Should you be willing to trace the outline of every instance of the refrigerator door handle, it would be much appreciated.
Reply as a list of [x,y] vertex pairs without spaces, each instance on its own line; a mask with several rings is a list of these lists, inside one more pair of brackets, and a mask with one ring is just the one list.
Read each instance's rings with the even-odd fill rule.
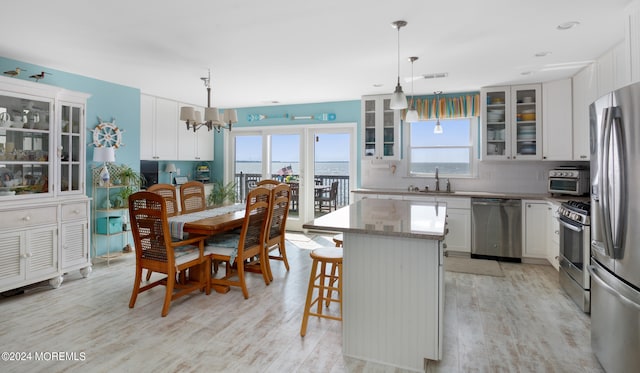
[[615,254],[615,258],[622,258],[621,251],[622,247],[623,229],[627,225],[625,209],[627,204],[623,203],[620,197],[627,194],[622,189],[626,185],[624,164],[626,157],[624,150],[622,134],[621,111],[619,107],[614,107],[612,110],[612,131],[614,135],[614,151],[615,156],[614,158],[617,162],[614,182],[618,189],[614,193],[616,204],[614,210],[616,215],[613,220],[615,223],[615,227],[612,226],[612,236],[613,250]]
[[613,295],[617,297],[622,303],[629,307],[634,308],[638,311],[640,311],[640,304],[637,303],[624,296],[617,291],[598,276],[596,267],[590,264],[587,268],[590,274],[592,279],[594,280],[608,292]]
[[612,223],[610,199],[611,193],[609,181],[609,170],[611,154],[611,148],[613,120],[613,107],[604,108],[602,129],[601,152],[602,156],[599,160],[598,170],[599,168],[600,202],[602,206],[601,213],[601,218],[604,236],[603,236],[605,252],[608,257],[615,258],[615,254],[613,242]]

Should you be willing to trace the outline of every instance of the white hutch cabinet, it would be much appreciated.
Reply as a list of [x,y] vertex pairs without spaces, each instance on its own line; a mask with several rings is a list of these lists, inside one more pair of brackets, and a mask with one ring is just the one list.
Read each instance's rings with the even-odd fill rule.
[[89,252],[89,199],[86,195],[85,184],[85,127],[85,108],[88,95],[42,84],[12,78],[0,77],[0,222],[0,292],[46,280],[55,288],[62,283],[62,274],[79,269],[85,278],[92,270]]

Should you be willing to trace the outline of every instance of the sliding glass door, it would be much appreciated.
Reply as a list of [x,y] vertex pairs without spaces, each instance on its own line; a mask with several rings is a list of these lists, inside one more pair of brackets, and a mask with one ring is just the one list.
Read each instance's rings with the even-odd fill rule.
[[[229,178],[233,178],[237,185],[239,201],[245,201],[247,191],[261,179],[274,179],[290,184],[292,191],[292,197],[287,225],[287,230],[302,230],[302,225],[316,216],[332,211],[349,203],[349,189],[355,187],[355,180],[348,175],[356,175],[355,166],[355,124],[347,124],[327,130],[319,126],[282,126],[262,127],[258,129],[235,128],[229,133],[228,142],[231,151],[226,153],[231,155],[225,162],[225,167],[231,167],[232,173],[226,172]],[[331,185],[337,181],[337,198],[332,198]]]
[[350,200],[351,181],[355,184],[355,180],[351,180],[350,176],[351,166],[351,137],[349,132],[343,130],[329,132],[325,130],[318,130],[314,135],[314,187],[315,191],[314,196],[314,216],[320,216],[349,204]]

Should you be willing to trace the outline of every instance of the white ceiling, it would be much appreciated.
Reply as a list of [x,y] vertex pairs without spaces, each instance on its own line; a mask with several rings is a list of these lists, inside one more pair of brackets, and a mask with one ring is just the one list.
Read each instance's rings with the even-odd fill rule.
[[[415,94],[430,94],[438,89],[445,93],[478,90],[481,86],[539,82],[570,76],[624,39],[624,10],[631,0],[400,0],[327,0],[310,2],[297,0],[167,0],[151,1],[22,0],[3,3],[0,26],[0,56],[138,88],[143,92],[206,106],[206,91],[200,77],[206,76],[208,67],[212,70],[212,107],[241,107],[272,105],[273,101],[286,104],[355,100],[366,94],[391,93],[396,85],[398,33],[390,24],[396,20],[406,20],[409,24],[400,30],[401,82],[406,94],[411,94],[411,66],[408,56],[418,56],[413,75],[447,72],[448,78],[414,80]],[[555,26],[568,21],[579,21],[581,25],[566,31],[558,31]],[[551,52],[546,57],[535,57],[538,52]]]

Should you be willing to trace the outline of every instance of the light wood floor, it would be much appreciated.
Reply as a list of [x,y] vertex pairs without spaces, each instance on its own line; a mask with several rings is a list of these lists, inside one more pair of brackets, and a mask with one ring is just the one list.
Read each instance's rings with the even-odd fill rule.
[[[400,370],[343,357],[341,353],[341,325],[338,321],[310,318],[306,337],[300,338],[299,332],[310,266],[309,251],[288,245],[291,270],[288,274],[280,262],[273,262],[274,282],[266,287],[260,275],[249,274],[249,299],[245,300],[237,287],[226,294],[193,293],[174,302],[167,317],[160,318],[164,289],[160,287],[139,295],[135,309],[127,308],[134,274],[134,258],[132,254],[111,262],[111,266],[96,265],[91,276],[85,280],[77,273],[68,274],[60,289],[30,288],[23,294],[0,298],[0,350],[30,352],[70,352],[86,358],[79,361],[42,361],[0,362],[1,372],[124,372],[395,372]],[[590,348],[590,319],[577,308],[558,286],[557,273],[551,266],[501,263],[505,277],[492,277],[449,272],[445,274],[446,287],[444,360],[428,364],[428,372],[602,372]]]

